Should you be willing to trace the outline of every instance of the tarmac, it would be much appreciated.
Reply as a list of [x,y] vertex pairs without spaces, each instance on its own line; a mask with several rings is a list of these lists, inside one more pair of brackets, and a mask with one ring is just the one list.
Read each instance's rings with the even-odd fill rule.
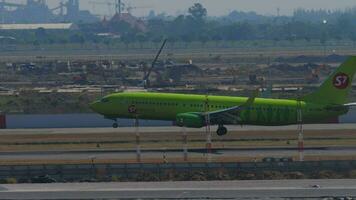
[[[65,160],[69,161],[84,160],[94,158],[97,160],[108,160],[112,159],[117,160],[123,159],[124,160],[132,159],[136,157],[135,145],[133,144],[131,149],[93,150],[81,150],[73,151],[69,150],[59,151],[55,150],[45,151],[32,151],[0,152],[0,160],[13,161],[19,161],[24,160],[28,161],[35,160]],[[291,148],[280,147],[262,148],[230,148],[214,149],[212,153],[212,158],[227,157],[291,157],[296,156],[298,151],[295,147]],[[39,135],[44,134],[48,135],[55,134],[74,134],[103,133],[115,133],[119,134],[132,132],[134,138],[134,128],[126,127],[117,129],[109,128],[86,128],[64,129],[10,129],[0,130],[0,135],[9,135],[13,134],[28,135],[34,134]],[[304,156],[324,157],[329,156],[339,156],[356,157],[356,147],[348,146],[343,147],[328,147],[306,148],[304,151]],[[161,149],[148,149],[142,148],[142,159],[162,159],[163,157],[169,161],[183,156],[183,149],[171,149],[167,150],[162,147]],[[282,126],[272,127],[250,126],[227,126],[230,131],[262,131],[297,130],[297,126]],[[305,130],[356,130],[356,124],[315,124],[303,126]],[[148,133],[158,133],[167,134],[180,132],[182,128],[176,127],[140,127],[141,134]],[[189,149],[189,157],[193,158],[205,156],[207,152],[204,148]],[[188,132],[202,134],[203,129],[187,129]]]
[[[0,129],[0,135],[19,134],[78,134],[101,133],[126,133],[130,132],[134,133],[134,128],[130,127],[119,127],[118,129],[108,128],[62,128],[40,129]],[[290,126],[227,126],[229,131],[289,131],[298,130],[298,125],[292,125]],[[304,130],[356,130],[356,123],[351,124],[307,124],[303,126]],[[139,130],[142,133],[174,133],[181,132],[183,128],[172,126],[164,126],[160,127],[140,127]],[[188,129],[188,127],[185,131],[195,133],[201,133],[205,132],[205,128],[199,129]],[[213,135],[215,131],[214,131],[217,127],[213,126],[211,128]]]
[[[136,157],[136,151],[134,148],[131,150],[95,150],[61,151],[35,151],[13,152],[0,152],[0,160],[13,161],[31,161],[44,160],[73,161],[90,159],[95,158],[95,160],[128,160]],[[299,149],[293,148],[231,148],[227,149],[214,149],[212,152],[212,158],[227,157],[252,157],[250,158],[259,157],[292,157],[297,155]],[[328,148],[308,148],[304,150],[304,156],[324,157],[331,156],[335,157],[342,156],[356,157],[356,147],[332,147]],[[172,161],[183,156],[183,149],[165,150],[160,149],[156,150],[142,150],[141,159],[161,159],[165,158],[165,160]],[[195,149],[193,150],[189,150],[189,158],[201,158],[207,155],[207,149]]]
[[238,199],[243,198],[252,199],[281,198],[298,198],[302,199],[307,198],[319,198],[344,197],[356,197],[356,179],[344,180],[336,180],[280,180],[264,181],[260,180],[254,181],[223,181],[201,182],[151,182],[129,183],[72,183],[50,184],[26,184],[0,185],[0,199]]

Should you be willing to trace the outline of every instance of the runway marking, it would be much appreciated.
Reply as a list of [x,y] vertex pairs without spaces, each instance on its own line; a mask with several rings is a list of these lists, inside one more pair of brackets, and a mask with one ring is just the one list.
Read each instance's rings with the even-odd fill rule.
[[67,191],[70,192],[74,191],[77,192],[91,192],[95,191],[100,192],[144,192],[167,191],[234,191],[238,190],[239,191],[254,191],[267,190],[271,191],[276,190],[311,190],[316,191],[331,190],[356,190],[356,186],[350,187],[321,187],[322,188],[302,187],[255,187],[253,188],[249,187],[244,188],[240,187],[236,188],[215,188],[217,187],[211,188],[105,188],[107,189],[93,188],[79,189],[74,187],[72,188],[55,189],[49,188],[43,188],[21,189],[8,189],[5,191],[0,191],[0,193],[23,192],[63,192]]

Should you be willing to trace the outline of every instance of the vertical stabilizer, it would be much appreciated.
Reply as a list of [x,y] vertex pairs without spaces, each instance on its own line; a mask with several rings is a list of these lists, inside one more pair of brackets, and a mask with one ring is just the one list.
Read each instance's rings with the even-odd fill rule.
[[348,102],[348,97],[349,93],[352,88],[352,83],[354,75],[356,72],[356,56],[352,56],[345,61],[339,68],[337,68],[335,72],[331,74],[325,82],[321,86],[316,92],[307,95],[302,99],[305,101],[327,104],[344,104]]

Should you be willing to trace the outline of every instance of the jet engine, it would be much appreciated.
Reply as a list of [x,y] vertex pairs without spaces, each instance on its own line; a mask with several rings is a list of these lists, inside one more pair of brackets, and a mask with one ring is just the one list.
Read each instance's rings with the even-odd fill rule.
[[200,115],[202,114],[194,113],[184,113],[182,114],[178,114],[176,118],[176,124],[181,127],[194,128],[201,128],[205,126],[206,124],[204,116]]

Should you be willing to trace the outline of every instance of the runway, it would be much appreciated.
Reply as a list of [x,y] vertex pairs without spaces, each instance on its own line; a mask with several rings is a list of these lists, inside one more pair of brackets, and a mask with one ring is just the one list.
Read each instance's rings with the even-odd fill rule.
[[[90,128],[68,129],[20,129],[0,130],[0,136],[3,136],[3,144],[5,149],[8,146],[12,148],[0,150],[0,160],[7,161],[24,161],[28,162],[35,161],[64,161],[91,160],[93,157],[97,161],[117,160],[115,161],[136,159],[136,149],[134,138],[134,128],[127,127],[118,129],[108,128]],[[225,140],[220,142],[219,138],[214,138],[212,157],[214,159],[237,158],[246,158],[250,159],[268,157],[294,157],[298,155],[298,150],[294,144],[287,145],[284,141],[269,147],[274,140],[269,140],[263,141],[264,146],[252,146],[244,145],[243,139],[238,143],[228,143],[243,137],[251,139],[245,143],[251,142],[254,139],[268,138],[268,134],[279,133],[271,138],[276,139],[284,137],[283,141],[290,140],[283,136],[288,133],[292,139],[297,126],[264,127],[256,126],[229,126],[230,134],[220,138]],[[342,156],[348,159],[356,158],[356,148],[353,144],[356,127],[356,124],[317,124],[313,125],[305,125],[305,131],[312,130],[318,131],[318,135],[313,138],[314,145],[306,146],[304,153],[305,157],[310,157],[314,159],[320,159],[323,157],[337,157]],[[144,137],[141,145],[142,153],[141,157],[148,160],[152,159],[161,160],[164,158],[170,162],[182,157],[183,153],[183,145],[181,145],[181,128],[177,127],[140,127],[141,136]],[[191,139],[197,141],[201,141],[199,144],[191,142],[188,150],[189,154],[189,158],[205,158],[207,151],[204,147],[204,129],[187,129]],[[106,136],[106,146],[95,148],[96,143],[91,143],[86,146],[78,147],[87,141],[100,143],[100,137],[106,134],[111,134]],[[328,140],[317,140],[324,137],[324,131],[333,134]],[[340,142],[337,138],[341,135],[344,137],[342,145],[334,145],[333,141]],[[117,142],[116,146],[109,146],[113,138]],[[57,141],[61,142],[69,147],[67,148],[61,147],[61,143],[56,144]],[[17,136],[9,139],[5,142],[4,138],[9,138],[11,136]],[[256,134],[253,136],[249,137],[250,134]],[[162,142],[160,146],[156,144]],[[326,141],[329,144],[322,143]],[[245,146],[237,146],[240,144]]]
[[314,198],[337,197],[356,197],[356,180],[351,179],[349,180],[285,180],[263,181],[223,181],[201,182],[158,182],[126,183],[74,183],[52,184],[29,184],[7,185],[0,185],[0,199],[120,199],[201,199],[227,199],[246,198],[253,199],[280,198]]
[[[130,132],[134,133],[134,128],[130,127],[119,127],[118,129],[108,128],[65,128],[43,129],[0,129],[0,135],[23,134],[23,135],[30,134],[78,134],[101,133],[126,133]],[[290,126],[272,126],[268,127],[264,126],[226,126],[230,132],[241,131],[291,131],[298,130],[297,125],[292,125]],[[354,124],[308,124],[304,125],[304,129],[313,131],[322,130],[356,130],[356,123]],[[173,126],[166,126],[162,127],[140,127],[140,133],[174,133],[181,132],[181,128]],[[201,133],[205,132],[205,128],[201,129],[187,129],[186,128],[187,132],[197,133]],[[212,126],[212,130],[215,130],[216,126]]]
[[[84,160],[94,158],[97,160],[122,160],[135,158],[137,152],[134,150],[102,150],[94,151],[96,150],[80,151],[32,151],[20,152],[0,152],[0,160],[13,161],[19,161],[24,160],[28,161],[35,160],[65,160],[69,161]],[[294,148],[231,148],[227,149],[214,149],[212,153],[212,158],[227,157],[251,157],[251,159],[255,157],[292,157],[297,155],[298,150]],[[356,157],[356,147],[332,147],[328,148],[309,148],[305,149],[305,156],[314,156],[318,157],[335,156],[345,156]],[[160,149],[156,150],[142,150],[142,159],[162,159],[164,156],[167,161],[172,161],[176,158],[180,158],[183,154],[183,150],[178,149],[170,150],[164,150]],[[192,150],[189,150],[189,157],[193,158],[196,157],[202,157],[206,156],[206,149],[196,149]]]

